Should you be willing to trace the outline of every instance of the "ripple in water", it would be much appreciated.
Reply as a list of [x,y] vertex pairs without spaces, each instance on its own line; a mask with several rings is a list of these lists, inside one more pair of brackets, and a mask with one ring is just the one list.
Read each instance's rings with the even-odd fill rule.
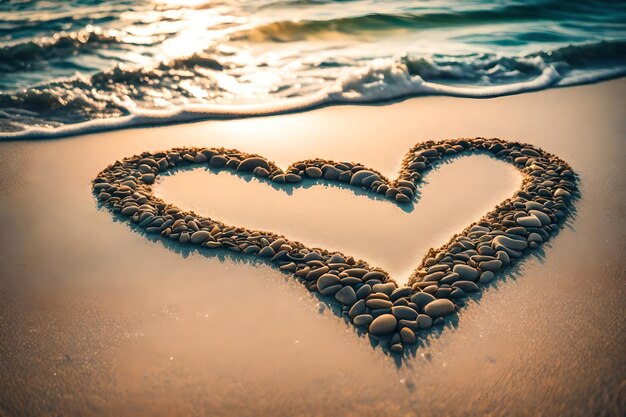
[[86,0],[51,2],[25,0],[0,4],[0,137],[55,136],[141,124],[162,123],[211,117],[228,118],[303,110],[318,106],[355,102],[368,103],[429,94],[471,97],[489,97],[620,77],[626,72],[626,5],[618,1],[566,2],[540,0],[503,5],[492,0],[460,4],[448,1],[434,3],[350,1],[263,0],[247,1],[139,1],[119,0],[96,5]]

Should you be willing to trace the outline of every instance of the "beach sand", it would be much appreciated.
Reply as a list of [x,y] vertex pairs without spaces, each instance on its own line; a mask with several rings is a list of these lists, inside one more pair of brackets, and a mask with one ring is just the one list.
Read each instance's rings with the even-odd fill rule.
[[[387,105],[330,107],[299,114],[126,130],[54,140],[0,143],[0,271],[0,415],[83,415],[340,416],[519,415],[618,415],[626,409],[626,333],[624,293],[626,235],[624,187],[626,80],[483,100],[427,96]],[[415,355],[401,360],[385,355],[289,276],[267,266],[222,252],[208,257],[136,232],[98,207],[91,191],[91,180],[110,163],[138,153],[185,146],[228,147],[265,156],[283,168],[295,161],[316,157],[360,162],[394,179],[407,150],[419,141],[479,136],[531,143],[566,160],[580,176],[581,199],[576,203],[576,215],[539,255],[533,255],[460,312],[458,319],[417,348]],[[258,181],[202,170],[183,172],[161,179],[154,190],[167,201],[232,224],[278,232],[303,243],[348,252],[388,271],[402,283],[431,246],[439,246],[519,188],[521,177],[514,168],[482,155],[458,159],[427,175],[418,204],[411,210],[338,187],[272,188]]]

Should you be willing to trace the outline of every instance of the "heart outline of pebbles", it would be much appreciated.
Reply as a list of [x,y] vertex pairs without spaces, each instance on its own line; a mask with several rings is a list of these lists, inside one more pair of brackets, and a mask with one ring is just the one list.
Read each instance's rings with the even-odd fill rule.
[[[105,207],[136,224],[148,234],[158,234],[165,239],[212,249],[224,249],[263,259],[284,272],[292,274],[310,290],[324,296],[327,303],[341,307],[351,323],[374,339],[387,341],[383,346],[396,353],[417,342],[417,334],[444,323],[444,318],[463,306],[469,294],[477,292],[556,234],[572,211],[574,198],[578,193],[576,176],[568,164],[556,156],[531,145],[497,139],[474,138],[422,142],[411,148],[404,158],[398,178],[392,181],[376,171],[354,163],[315,159],[296,162],[285,171],[261,156],[222,148],[175,148],[165,152],[144,153],[116,162],[100,172],[93,182],[93,192]],[[447,158],[479,152],[489,154],[518,168],[523,175],[522,187],[476,222],[471,224],[438,249],[431,248],[410,277],[407,286],[398,286],[385,271],[341,253],[307,246],[278,234],[228,225],[166,203],[153,194],[152,186],[158,174],[182,166],[197,165],[246,173],[277,183],[299,183],[305,178],[341,183],[384,196],[398,204],[412,204],[417,187],[426,173]]]

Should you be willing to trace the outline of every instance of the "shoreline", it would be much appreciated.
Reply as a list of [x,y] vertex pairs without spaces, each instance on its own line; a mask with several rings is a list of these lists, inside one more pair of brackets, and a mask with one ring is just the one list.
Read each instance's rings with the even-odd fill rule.
[[[315,96],[275,102],[268,106],[262,104],[236,105],[197,104],[181,106],[175,109],[156,110],[152,109],[139,109],[136,113],[114,118],[95,119],[73,124],[67,124],[57,128],[36,128],[14,132],[0,132],[0,141],[61,139],[77,136],[132,129],[153,128],[214,121],[223,121],[240,120],[252,118],[281,116],[308,112],[327,108],[347,106],[360,106],[371,107],[386,106],[431,97],[468,98],[478,100],[491,99],[565,88],[599,84],[623,79],[626,75],[621,69],[617,74],[609,73],[590,80],[583,79],[562,85],[535,86],[536,79],[521,84],[528,84],[527,88],[474,96],[469,93],[472,87],[466,87],[467,94],[438,93],[434,90],[428,93],[410,94],[372,101],[355,102],[326,100],[327,93],[321,94],[319,98]],[[424,82],[425,85],[435,83]],[[496,89],[502,86],[492,86]]]

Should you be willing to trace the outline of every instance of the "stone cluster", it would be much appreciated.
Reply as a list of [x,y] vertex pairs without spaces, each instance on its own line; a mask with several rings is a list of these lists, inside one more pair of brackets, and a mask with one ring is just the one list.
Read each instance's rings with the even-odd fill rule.
[[[355,163],[312,159],[293,164],[285,171],[260,156],[219,148],[180,148],[164,152],[146,153],[119,161],[103,170],[93,182],[93,190],[99,200],[112,211],[126,217],[150,234],[158,234],[165,239],[213,249],[220,248],[266,259],[284,272],[293,274],[308,288],[340,306],[351,323],[386,344],[392,352],[403,352],[405,347],[416,343],[419,332],[444,323],[445,317],[464,305],[469,295],[480,290],[500,273],[553,236],[572,210],[572,199],[577,191],[575,174],[563,160],[530,145],[493,139],[476,138],[420,143],[410,150],[404,159],[398,179],[391,181],[376,171]],[[344,254],[306,246],[276,234],[233,226],[169,205],[153,195],[151,185],[161,172],[187,165],[201,165],[247,173],[278,183],[297,183],[306,178],[336,181],[383,195],[399,204],[411,204],[423,174],[446,158],[477,152],[490,154],[517,167],[524,175],[522,187],[514,195],[438,249],[431,249],[405,286],[400,287],[383,271]],[[451,193],[451,204],[464,204],[454,200]]]

